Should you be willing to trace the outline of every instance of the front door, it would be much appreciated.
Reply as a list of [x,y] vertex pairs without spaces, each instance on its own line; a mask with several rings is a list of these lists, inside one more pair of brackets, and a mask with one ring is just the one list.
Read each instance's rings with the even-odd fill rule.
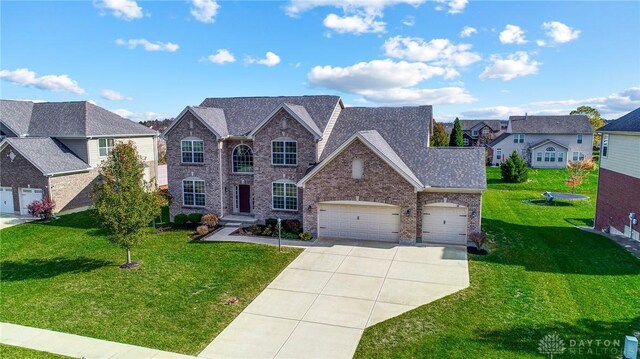
[[251,211],[251,193],[250,186],[248,185],[238,185],[239,199],[239,212],[244,213],[250,213]]

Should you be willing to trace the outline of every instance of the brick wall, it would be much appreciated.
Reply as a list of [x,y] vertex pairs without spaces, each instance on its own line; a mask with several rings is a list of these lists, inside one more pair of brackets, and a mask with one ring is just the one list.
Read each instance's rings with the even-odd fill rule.
[[480,231],[481,227],[481,194],[453,193],[419,192],[417,201],[418,209],[417,235],[421,238],[422,228],[423,207],[426,205],[436,203],[450,203],[462,205],[468,208],[468,224],[467,233],[469,234]]
[[[640,220],[640,178],[636,178],[603,168],[600,168],[599,172],[598,191],[596,211],[595,229],[600,230],[612,226],[622,233],[624,230],[624,226],[629,224],[628,216],[630,212],[635,212]],[[633,227],[635,231],[640,231],[640,224]]]
[[[167,148],[167,169],[169,190],[174,199],[170,209],[171,218],[179,213],[190,213],[195,212],[204,213],[211,212],[221,215],[220,194],[220,179],[218,142],[214,134],[188,111],[182,119],[171,131],[166,142]],[[205,181],[205,207],[189,207],[183,206],[182,187],[182,180],[191,177],[196,177]],[[181,164],[181,140],[188,137],[196,137],[204,141],[204,164]]]
[[[17,213],[20,209],[19,194],[19,188],[37,188],[42,189],[45,194],[48,192],[48,181],[41,171],[9,145],[0,153],[0,186],[13,188],[13,197],[14,209]],[[12,162],[10,155],[11,151],[15,156]]]
[[[317,235],[317,202],[343,200],[377,202],[401,206],[401,221],[400,236],[401,240],[415,242],[416,234],[416,194],[413,186],[359,140],[357,139],[306,183],[303,197],[305,206],[312,205],[311,211],[304,207],[304,217],[303,226],[305,230],[309,230]],[[363,179],[352,179],[352,164],[354,157],[363,161]]]
[[[311,162],[315,162],[316,156],[316,143],[313,135],[285,111],[281,110],[255,135],[254,143],[254,212],[258,221],[263,221],[267,218],[276,217],[287,219],[295,219],[302,220],[302,203],[303,191],[299,188],[298,195],[298,211],[284,211],[272,210],[272,182],[285,179],[297,182],[303,177]],[[283,137],[292,139],[297,141],[297,166],[275,166],[271,164],[271,141]],[[287,122],[283,128],[283,121]]]
[[95,168],[89,171],[61,176],[50,177],[50,184],[51,188],[50,190],[52,199],[56,202],[56,212],[77,208],[91,206],[92,204],[91,195],[93,186],[96,182],[99,174],[99,168]]

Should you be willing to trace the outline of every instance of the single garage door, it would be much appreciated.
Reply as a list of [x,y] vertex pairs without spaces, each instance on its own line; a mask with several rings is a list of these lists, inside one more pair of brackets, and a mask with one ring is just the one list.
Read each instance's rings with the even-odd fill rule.
[[366,204],[334,203],[320,203],[318,215],[319,232],[319,236],[328,237],[388,241],[398,241],[399,237],[400,221],[400,207],[384,204],[377,204],[369,202]]
[[41,200],[43,196],[43,190],[35,188],[21,188],[20,191],[20,200],[21,208],[20,213],[27,216],[28,212],[27,206],[34,201]]
[[13,194],[12,187],[0,187],[0,213],[14,213],[14,207]]
[[452,207],[426,206],[423,208],[422,237],[423,243],[440,243],[447,244],[466,245],[467,241],[467,207]]

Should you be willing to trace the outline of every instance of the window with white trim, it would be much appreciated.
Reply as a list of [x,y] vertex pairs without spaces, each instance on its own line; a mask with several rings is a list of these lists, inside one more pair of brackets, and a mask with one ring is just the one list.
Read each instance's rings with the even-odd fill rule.
[[525,137],[525,135],[523,134],[514,134],[514,143],[524,143]]
[[465,137],[463,139],[463,145],[465,146],[469,146],[469,139]]
[[297,142],[293,140],[287,139],[280,139],[272,141],[272,165],[297,165]]
[[577,144],[582,144],[583,142],[583,135],[581,134],[577,134]]
[[190,206],[205,207],[205,181],[198,179],[186,179],[182,181],[183,189],[183,206]]
[[239,144],[233,149],[232,156],[232,173],[253,173],[253,155],[251,147],[245,144]]
[[190,140],[181,140],[181,157],[182,163],[204,163],[204,144],[202,140],[194,139],[193,140],[189,139]]
[[496,151],[496,159],[499,161],[503,160],[502,159],[502,152],[501,148],[497,148]]
[[363,177],[363,163],[361,159],[355,158],[352,162],[352,178],[355,179],[362,179]]
[[114,139],[110,138],[99,138],[98,141],[99,156],[101,157],[105,157],[109,155],[112,150],[114,146]]
[[603,134],[602,139],[602,143],[601,156],[606,158],[608,153],[608,149],[609,135],[607,134]]
[[272,182],[272,209],[277,210],[298,211],[298,191],[296,183],[293,182],[283,181]]
[[557,162],[560,163],[564,163],[564,152],[559,151],[561,152],[557,152]]
[[476,137],[477,135],[478,137],[478,131],[476,130],[472,130],[472,136]]
[[541,152],[537,152],[536,159],[537,162],[542,162],[543,160],[543,153]]
[[583,152],[579,152],[575,151],[574,153],[573,151],[573,161],[583,161],[585,158],[585,154]]

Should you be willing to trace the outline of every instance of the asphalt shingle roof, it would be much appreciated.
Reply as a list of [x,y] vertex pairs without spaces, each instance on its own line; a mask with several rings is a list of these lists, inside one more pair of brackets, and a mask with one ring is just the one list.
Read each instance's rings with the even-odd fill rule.
[[124,118],[114,113],[86,101],[68,102],[51,102],[35,103],[27,101],[11,101],[3,100],[2,104],[1,121],[11,128],[16,127],[20,135],[51,137],[78,137],[132,135],[155,135],[156,131]]
[[299,117],[306,125],[308,127],[319,137],[322,136],[322,132],[306,110],[305,107],[293,104],[285,103],[286,107],[287,107]]
[[510,116],[509,120],[511,124],[511,133],[526,133],[549,134],[592,134],[593,130],[586,115],[567,115],[563,116]]
[[469,131],[478,124],[483,122],[488,126],[495,132],[499,131],[501,128],[501,120],[489,119],[469,119],[467,120],[460,120],[462,129],[464,131]]
[[33,164],[43,172],[43,174],[48,175],[65,172],[70,172],[88,170],[89,165],[76,156],[66,147],[58,141],[48,137],[10,137],[5,139],[9,145],[28,159]]
[[604,132],[619,132],[617,131],[626,132],[640,132],[640,108],[637,108],[616,120],[609,123],[598,130]]
[[212,108],[197,106],[190,106],[189,108],[203,120],[210,127],[215,131],[222,137],[229,135],[227,124],[223,110],[218,108]]
[[486,189],[486,174],[484,148],[476,147],[459,147],[453,148],[439,147],[421,148],[420,155],[417,162],[414,164],[419,171],[418,176],[424,185],[432,187]]
[[210,107],[223,109],[229,134],[242,136],[247,134],[253,130],[267,116],[278,106],[284,104],[303,106],[322,134],[340,98],[339,96],[321,95],[313,95],[311,96],[291,96],[269,97],[243,97],[221,98],[207,98],[201,103],[200,107]]
[[416,182],[421,184],[420,180],[416,176],[413,172],[407,165],[391,147],[387,141],[382,137],[378,131],[374,130],[368,131],[359,131],[358,134],[366,141],[372,146],[374,147],[381,153],[391,162],[395,164],[406,176],[410,178]]

